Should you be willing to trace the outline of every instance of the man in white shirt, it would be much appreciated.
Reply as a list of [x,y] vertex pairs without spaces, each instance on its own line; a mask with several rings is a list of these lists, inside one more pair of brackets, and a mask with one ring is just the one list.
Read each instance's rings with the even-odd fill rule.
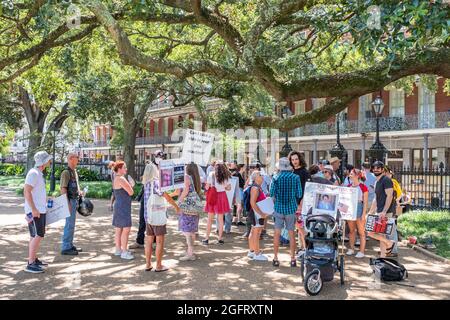
[[36,152],[34,157],[35,163],[35,167],[30,170],[26,176],[24,188],[25,206],[25,212],[28,223],[30,234],[28,264],[25,270],[26,272],[35,273],[42,273],[47,264],[41,261],[37,257],[37,253],[41,241],[45,234],[47,204],[46,187],[45,178],[43,172],[51,164],[52,158],[46,151]]

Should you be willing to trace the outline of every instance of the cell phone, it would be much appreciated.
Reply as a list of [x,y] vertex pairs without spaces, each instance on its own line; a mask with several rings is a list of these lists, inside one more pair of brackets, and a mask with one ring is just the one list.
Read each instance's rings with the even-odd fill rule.
[[27,214],[26,215],[26,219],[28,223],[31,223],[33,221],[33,217],[31,212]]
[[262,226],[263,224],[264,226],[265,220],[264,218],[263,218],[259,218],[258,220],[258,224]]

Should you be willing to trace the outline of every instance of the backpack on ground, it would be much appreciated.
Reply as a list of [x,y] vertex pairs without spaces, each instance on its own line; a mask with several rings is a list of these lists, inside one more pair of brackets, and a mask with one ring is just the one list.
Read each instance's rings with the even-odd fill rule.
[[408,277],[408,273],[405,267],[394,259],[384,258],[379,258],[375,259],[371,258],[369,264],[372,268],[377,278],[378,278],[382,281],[400,281],[405,279]]

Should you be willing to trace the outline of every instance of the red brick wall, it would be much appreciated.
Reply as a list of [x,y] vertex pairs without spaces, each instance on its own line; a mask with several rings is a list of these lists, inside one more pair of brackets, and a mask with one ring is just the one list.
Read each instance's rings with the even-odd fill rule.
[[158,135],[161,136],[163,135],[163,130],[164,118],[160,118],[158,124]]
[[444,90],[445,79],[444,78],[440,78],[439,80],[438,78],[438,89],[435,96],[435,112],[446,112],[450,111],[450,96],[445,93]]
[[312,100],[313,99],[310,98],[306,99],[305,104],[305,112],[308,112],[312,110]]
[[[389,108],[390,110],[389,101],[389,91],[383,90],[382,89],[381,97],[384,103],[384,108],[382,112],[382,116],[385,117],[389,117]],[[374,100],[379,92],[375,92],[372,96],[372,97]]]
[[174,130],[174,122],[173,118],[169,118],[168,123],[168,132],[169,136],[171,136]]
[[348,120],[358,120],[359,110],[359,99],[357,98],[348,105]]
[[418,89],[416,85],[414,85],[413,93],[409,96],[405,94],[405,115],[411,115],[418,114]]

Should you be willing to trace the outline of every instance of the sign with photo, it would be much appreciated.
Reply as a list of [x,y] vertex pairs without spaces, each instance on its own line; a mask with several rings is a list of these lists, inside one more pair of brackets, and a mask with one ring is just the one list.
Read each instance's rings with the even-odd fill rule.
[[171,159],[169,160],[162,160],[159,165],[160,177],[160,188],[162,192],[168,191],[184,187],[184,183],[185,167],[184,162],[180,159]]
[[302,211],[302,215],[306,216],[311,209],[312,215],[323,214],[327,214],[336,218],[339,213],[341,219],[346,220],[357,220],[357,213],[358,191],[356,188],[344,187],[332,185],[328,185],[310,182],[306,182],[304,193]]
[[187,130],[183,141],[182,160],[187,164],[193,162],[201,166],[206,166],[208,165],[214,141],[214,135],[210,133],[188,129]]

